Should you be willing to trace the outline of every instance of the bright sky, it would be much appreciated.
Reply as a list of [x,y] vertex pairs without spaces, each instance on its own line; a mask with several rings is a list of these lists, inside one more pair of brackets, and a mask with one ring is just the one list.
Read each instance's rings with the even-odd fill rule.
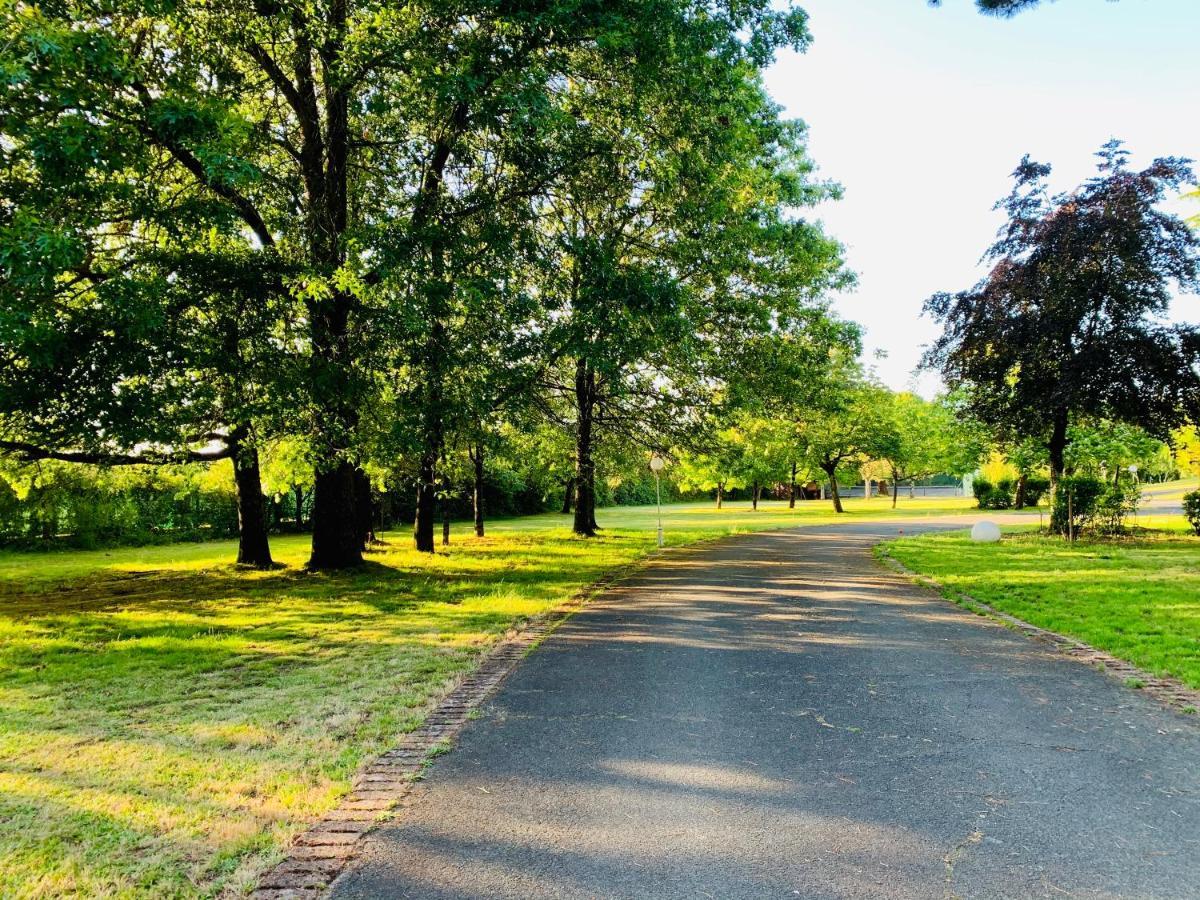
[[[936,10],[921,0],[798,0],[810,15],[814,44],[806,55],[786,54],[767,74],[768,89],[789,115],[809,123],[811,151],[823,175],[844,185],[846,198],[819,211],[828,231],[846,244],[849,264],[859,275],[858,289],[835,300],[841,314],[864,325],[867,358],[889,386],[932,393],[940,383],[930,374],[911,380],[922,350],[939,329],[920,313],[923,302],[931,293],[969,288],[984,272],[977,264],[1003,219],[990,208],[1010,190],[1009,175],[1025,152],[1054,166],[1054,187],[1070,189],[1093,172],[1093,152],[1112,135],[1125,140],[1135,165],[1166,154],[1200,159],[1200,0],[1057,0],[1005,21],[979,15],[972,0],[947,0]],[[1173,318],[1200,322],[1200,297],[1177,298]],[[1174,202],[1172,209],[1190,214],[1200,210],[1188,202]]]

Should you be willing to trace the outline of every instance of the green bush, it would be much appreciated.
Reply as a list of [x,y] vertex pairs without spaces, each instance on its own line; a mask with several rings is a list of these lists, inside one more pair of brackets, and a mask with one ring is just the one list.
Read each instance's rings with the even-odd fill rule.
[[1050,485],[1049,479],[1041,476],[1034,475],[1030,475],[1025,477],[1024,498],[1024,506],[1036,506],[1045,498],[1049,491]]
[[979,509],[999,510],[1010,509],[1014,504],[1015,485],[1011,479],[1005,478],[994,484],[983,478],[979,478],[974,481],[972,489]]
[[1051,529],[1058,532],[1076,534],[1090,526],[1096,518],[1102,497],[1106,493],[1107,485],[1099,480],[1089,476],[1074,476],[1061,478],[1055,496],[1051,519]]
[[1200,489],[1183,495],[1183,508],[1185,516],[1196,534],[1200,536]]
[[1126,519],[1135,513],[1141,501],[1141,487],[1134,480],[1120,480],[1114,484],[1108,484],[1098,499],[1093,527],[1099,532],[1107,534],[1116,534],[1124,531]]

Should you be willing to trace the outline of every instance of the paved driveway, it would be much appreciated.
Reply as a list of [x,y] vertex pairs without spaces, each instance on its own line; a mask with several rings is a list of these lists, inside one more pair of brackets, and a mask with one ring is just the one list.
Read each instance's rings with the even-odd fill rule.
[[1031,897],[1200,897],[1200,727],[1096,671],[957,608],[876,565],[868,548],[907,524],[843,526],[739,537],[658,563],[569,621],[521,666],[416,790],[412,805],[369,842],[365,856],[334,884],[334,897],[504,898]]

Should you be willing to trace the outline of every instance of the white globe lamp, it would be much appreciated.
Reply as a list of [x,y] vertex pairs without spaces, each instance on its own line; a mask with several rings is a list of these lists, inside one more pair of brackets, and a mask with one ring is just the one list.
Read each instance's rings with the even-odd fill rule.
[[971,531],[971,539],[976,542],[985,543],[995,543],[1001,541],[1001,530],[997,524],[987,520],[978,522],[974,525]]

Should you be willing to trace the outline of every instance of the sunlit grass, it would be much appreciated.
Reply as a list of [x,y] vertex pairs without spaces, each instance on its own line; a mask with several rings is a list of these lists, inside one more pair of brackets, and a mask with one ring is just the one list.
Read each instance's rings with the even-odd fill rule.
[[1174,527],[1171,531],[1125,539],[1070,542],[1026,530],[1007,534],[1000,544],[977,544],[961,533],[916,536],[889,542],[887,551],[911,569],[932,576],[949,589],[962,592],[1031,623],[1082,640],[1155,673],[1176,677],[1200,689],[1200,539],[1184,533],[1180,517],[1163,520]]
[[[451,547],[431,557],[413,552],[407,534],[394,534],[359,572],[337,575],[306,574],[307,537],[274,538],[273,553],[285,567],[265,574],[234,569],[232,541],[88,552],[0,553],[0,896],[191,897],[243,891],[297,831],[335,804],[357,766],[420,722],[430,702],[474,664],[482,650],[520,620],[544,612],[605,573],[632,562],[654,547],[655,510],[651,508],[600,510],[601,537],[587,541],[570,536],[565,516],[549,515],[493,523],[482,541],[457,530]],[[781,503],[764,503],[757,513],[740,504],[678,504],[663,508],[668,542],[675,544],[741,531],[834,521],[828,503],[809,502],[791,512]],[[969,501],[901,501],[899,515],[920,516],[967,509]],[[891,517],[886,501],[849,501],[846,518]]]

